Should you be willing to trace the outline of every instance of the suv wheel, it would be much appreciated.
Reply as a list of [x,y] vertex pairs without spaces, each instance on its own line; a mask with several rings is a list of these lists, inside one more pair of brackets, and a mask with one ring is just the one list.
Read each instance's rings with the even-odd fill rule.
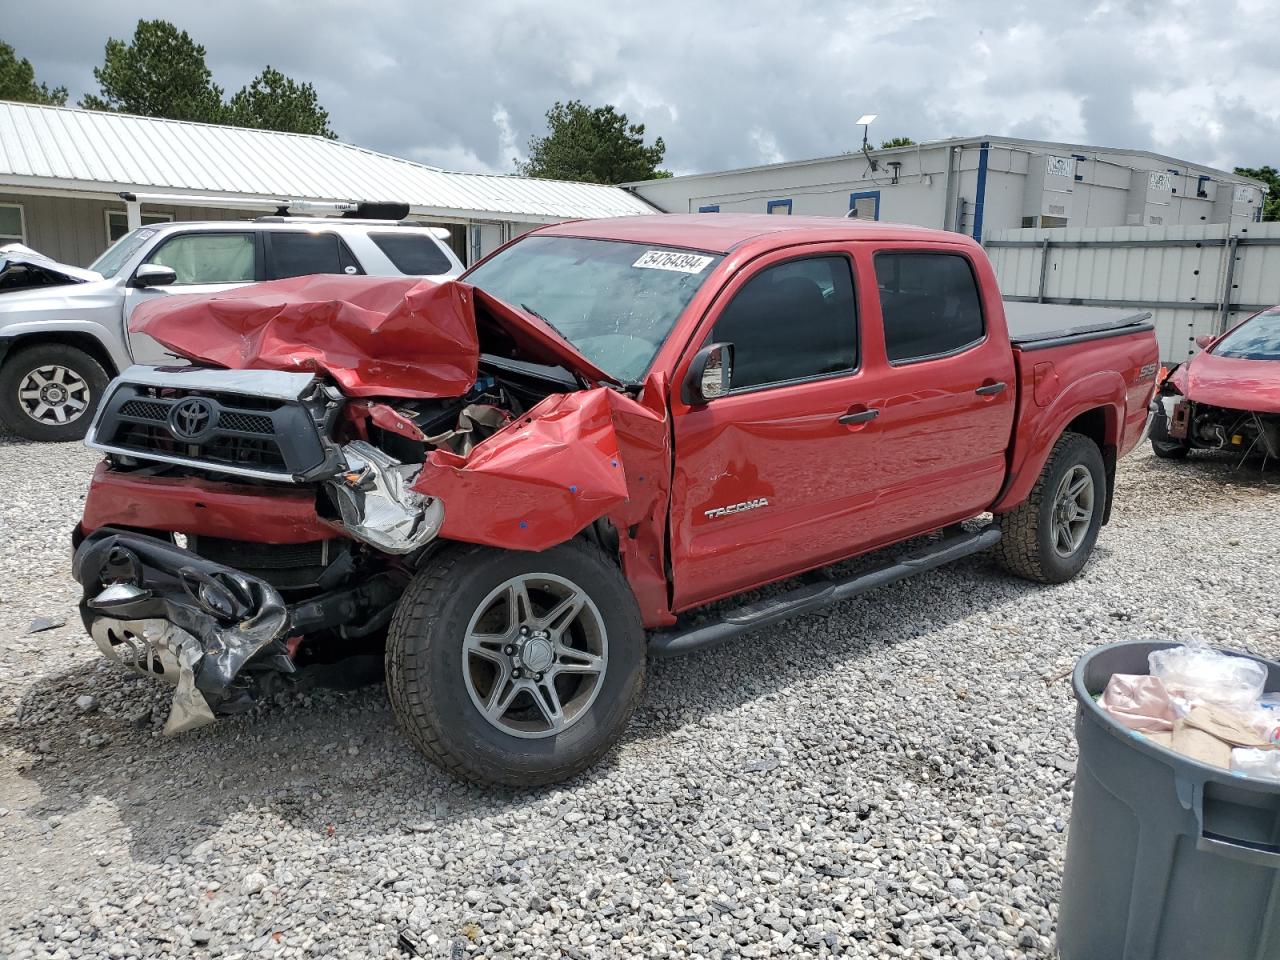
[[18,435],[35,441],[73,441],[85,436],[97,405],[109,381],[108,375],[99,362],[83,350],[64,344],[46,344],[19,349],[11,354],[0,368],[0,419]]
[[544,785],[571,777],[597,762],[620,737],[641,695],[646,644],[634,598],[616,564],[591,544],[575,540],[536,554],[479,547],[453,547],[428,560],[405,592],[390,628],[386,656],[388,691],[399,725],[422,752],[448,769],[473,781],[522,786]]
[[1003,535],[996,548],[998,558],[1004,567],[1018,576],[1045,583],[1059,583],[1073,578],[1087,563],[1099,532],[1106,500],[1106,479],[1101,451],[1091,438],[1075,433],[1065,433],[1056,443],[1028,499],[1000,519]]

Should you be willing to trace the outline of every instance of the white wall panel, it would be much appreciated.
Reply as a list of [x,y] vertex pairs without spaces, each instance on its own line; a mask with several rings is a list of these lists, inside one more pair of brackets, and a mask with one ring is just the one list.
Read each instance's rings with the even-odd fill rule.
[[[1280,303],[1280,223],[1230,227],[1226,224],[1199,226],[1074,228],[1053,230],[1023,229],[993,231],[987,235],[987,248],[1006,298],[1043,298],[1047,301],[1108,301],[1152,309],[1163,360],[1181,361],[1195,352],[1194,339],[1203,334],[1214,334],[1246,317],[1252,308]],[[1221,307],[1231,254],[1231,236],[1238,238],[1231,280],[1230,303],[1239,306],[1224,317]],[[1042,243],[1048,238],[1051,242],[1046,254]]]

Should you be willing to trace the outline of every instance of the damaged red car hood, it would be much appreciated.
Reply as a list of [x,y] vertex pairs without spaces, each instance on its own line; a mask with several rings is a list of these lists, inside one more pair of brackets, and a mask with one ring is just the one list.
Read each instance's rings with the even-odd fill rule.
[[171,295],[140,305],[132,315],[129,330],[149,336],[186,359],[228,368],[326,372],[350,395],[431,398],[464,395],[476,380],[480,352],[519,352],[521,359],[563,367],[591,382],[615,382],[542,321],[462,282],[436,282],[418,279],[314,275],[255,284],[212,295]]
[[1247,359],[1219,356],[1205,350],[1170,374],[1170,380],[1184,396],[1195,402],[1230,409],[1263,413],[1280,413],[1280,361]]

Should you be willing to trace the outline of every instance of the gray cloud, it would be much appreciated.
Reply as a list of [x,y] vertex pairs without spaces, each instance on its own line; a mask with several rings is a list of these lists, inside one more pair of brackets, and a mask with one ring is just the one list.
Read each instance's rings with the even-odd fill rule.
[[1217,2],[1113,0],[1074,7],[1008,0],[860,2],[653,2],[627,6],[566,0],[551,4],[498,0],[461,5],[390,0],[378,4],[335,0],[229,0],[197,6],[152,0],[115,4],[76,0],[45,0],[38,16],[7,18],[3,37],[34,62],[41,80],[70,87],[74,98],[95,88],[91,73],[108,36],[127,37],[138,17],[168,17],[206,46],[216,81],[231,93],[267,63],[315,85],[343,140],[449,168],[506,172],[557,98],[613,103],[667,142],[667,167],[686,173],[853,150],[860,136],[852,121],[862,112],[877,112],[874,136],[1016,135],[1158,150],[1217,165],[1280,163],[1280,83],[1257,32],[1269,0]]

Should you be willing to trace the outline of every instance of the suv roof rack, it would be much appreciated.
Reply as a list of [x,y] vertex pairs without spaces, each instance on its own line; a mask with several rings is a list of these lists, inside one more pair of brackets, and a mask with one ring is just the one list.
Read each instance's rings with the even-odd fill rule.
[[262,208],[275,207],[275,216],[284,217],[311,214],[313,218],[336,214],[347,219],[363,219],[379,221],[401,221],[408,217],[411,209],[410,204],[404,202],[346,201],[324,201],[300,199],[239,197],[214,199],[206,196],[191,196],[172,194],[156,194],[121,191],[117,196],[129,203],[136,202],[203,205],[213,203],[217,206]]
[[276,216],[285,217],[309,212],[322,215],[337,213],[343,218],[399,221],[407,217],[410,211],[410,204],[395,202],[343,201],[318,201],[296,200],[287,201],[281,200],[275,212]]
[[397,226],[420,227],[426,225],[406,219],[395,220],[371,218],[333,217],[307,216],[273,214],[255,217],[252,222],[261,223],[272,223],[344,225],[367,225],[389,227]]

